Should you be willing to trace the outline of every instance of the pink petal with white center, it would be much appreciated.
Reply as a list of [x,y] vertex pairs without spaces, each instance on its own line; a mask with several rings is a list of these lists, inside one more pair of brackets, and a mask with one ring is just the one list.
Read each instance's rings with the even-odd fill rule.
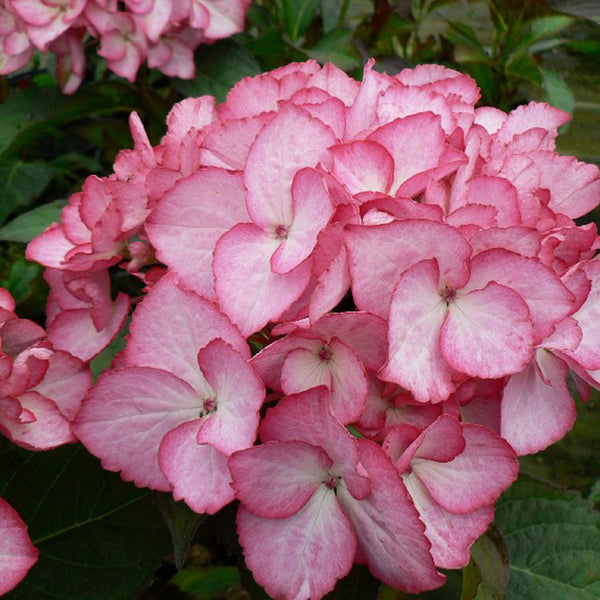
[[395,76],[396,79],[406,85],[413,86],[417,86],[421,88],[444,96],[456,102],[456,97],[468,104],[473,105],[480,99],[480,93],[476,83],[471,77],[454,70],[441,65],[431,64],[419,65],[412,69],[404,69]]
[[517,135],[534,128],[541,128],[552,133],[556,137],[558,127],[570,120],[569,114],[546,103],[529,102],[529,104],[520,106],[509,113],[506,119],[496,134],[498,141],[507,144]]
[[271,320],[275,320],[298,299],[308,284],[311,273],[311,261],[306,261],[288,273],[284,274],[274,273],[271,269],[271,259],[280,242],[253,224],[238,224],[221,237],[215,249],[213,267],[216,281],[215,286],[220,306],[246,336],[259,330]]
[[527,258],[535,258],[540,251],[541,245],[541,234],[536,230],[528,227],[518,226],[504,228],[494,227],[481,230],[470,237],[469,242],[473,249],[473,255],[475,255],[494,248],[502,248],[509,250]]
[[333,463],[324,450],[302,441],[273,441],[234,453],[229,460],[229,466],[232,475],[236,498],[253,514],[264,518],[277,519],[292,516],[305,506],[311,497],[324,482]]
[[245,192],[242,175],[215,168],[206,168],[176,182],[175,186],[160,199],[145,225],[148,238],[157,251],[158,258],[178,274],[181,284],[211,300],[216,300],[212,262],[214,248],[221,235],[236,224],[250,221],[245,204]]
[[446,304],[439,292],[439,270],[435,260],[421,261],[406,272],[399,281],[393,294],[389,316],[389,329],[388,338],[389,346],[388,361],[379,374],[379,378],[397,383],[412,392],[418,402],[439,402],[447,399],[454,389],[451,370],[440,348],[440,332],[448,311]]
[[319,273],[315,287],[311,295],[308,310],[310,322],[315,322],[335,307],[343,298],[350,288],[351,283],[348,266],[347,253],[345,246],[342,245],[336,255],[331,258],[331,260],[325,269]]
[[[447,414],[443,414],[417,437],[399,459],[394,461],[396,467],[401,473],[405,470],[409,463],[413,465],[413,470],[419,465],[430,462],[439,463],[447,463],[451,461],[465,449],[465,441],[461,425],[457,419]],[[386,437],[386,447],[390,448],[390,443],[394,443],[395,431],[394,427]],[[391,453],[392,458],[395,453]]]
[[361,463],[371,478],[373,492],[361,500],[357,500],[341,485],[338,490],[338,498],[350,520],[358,538],[359,553],[373,574],[385,584],[413,593],[438,587],[444,583],[445,577],[436,571],[430,552],[430,544],[425,535],[425,529],[398,473],[382,450],[375,443],[362,439],[358,443]]
[[325,388],[319,387],[281,399],[276,407],[267,411],[266,417],[262,420],[259,432],[261,440],[265,442],[272,440],[300,440],[323,449],[333,461],[332,472],[342,477],[354,497],[363,498],[370,492],[370,481],[357,471],[358,458],[356,440],[344,426],[333,415],[329,405],[329,394]]
[[475,109],[474,115],[475,113],[474,124],[482,126],[488,133],[492,134],[497,132],[505,121],[507,117],[506,113],[496,108],[490,107],[480,107]]
[[552,270],[533,259],[529,259],[504,249],[493,249],[476,255],[471,262],[471,276],[464,288],[464,292],[483,288],[491,281],[511,289],[518,293],[528,306],[533,324],[534,340],[537,343],[552,333],[554,325],[573,312],[576,306],[575,298]]
[[495,207],[478,204],[469,204],[460,207],[448,214],[445,220],[446,223],[458,229],[468,231],[471,226],[476,231],[482,228],[488,228],[497,224],[497,212]]
[[550,200],[548,206],[555,212],[564,214],[573,219],[584,215],[600,203],[600,171],[597,165],[579,162],[573,157],[559,155],[553,152],[540,152],[535,153],[534,157],[540,168],[540,187],[550,189]]
[[108,345],[121,329],[128,314],[130,306],[130,297],[123,293],[119,293],[111,309],[110,318],[105,328],[97,330],[94,324],[91,309],[76,309],[60,312],[52,321],[48,329],[48,338],[57,349],[66,351],[85,362],[90,360],[99,353]]
[[249,152],[245,168],[245,183],[248,190],[247,207],[252,220],[258,225],[264,227],[290,226],[293,219],[292,199],[291,192],[293,179],[297,172],[303,168],[316,166],[325,150],[335,142],[335,137],[332,131],[319,120],[312,117],[304,110],[288,103],[280,108],[276,116],[262,129]]
[[517,478],[519,467],[516,454],[506,441],[493,432],[479,425],[464,424],[462,433],[465,441],[464,450],[449,462],[437,462],[433,460],[418,460],[418,451],[412,463],[413,473],[420,479],[436,502],[449,511],[460,514],[469,513],[484,506],[493,504],[504,490]]
[[389,428],[382,443],[382,448],[386,453],[400,474],[408,470],[415,451],[418,447],[418,444],[412,445],[420,436],[420,430],[416,427],[412,425],[404,423],[400,423]]
[[32,544],[27,532],[27,527],[18,514],[4,499],[0,498],[0,572],[3,576],[0,580],[0,596],[11,590],[24,578],[28,571],[37,560],[39,552]]
[[227,456],[235,451],[251,446],[256,438],[259,421],[259,412],[264,400],[265,390],[263,383],[242,356],[221,339],[215,339],[198,352],[198,363],[201,371],[214,392],[215,408],[203,423],[198,434],[198,443],[209,443]]
[[336,582],[350,572],[356,550],[356,540],[352,528],[333,491],[322,485],[299,512],[289,517],[280,519],[266,519],[254,515],[241,504],[237,518],[239,539],[244,551],[245,563],[252,572],[255,579],[272,597],[282,600],[309,600],[321,598],[335,587]]
[[435,501],[415,474],[411,474],[404,477],[404,482],[426,528],[425,533],[432,546],[431,552],[435,565],[442,568],[455,569],[461,568],[467,565],[470,559],[470,547],[475,540],[486,531],[495,516],[493,506],[486,506],[465,514],[455,514],[446,510]]
[[374,59],[370,59],[365,65],[363,71],[363,79],[358,88],[358,92],[353,102],[349,107],[346,118],[346,125],[345,140],[348,141],[362,137],[373,128],[377,121],[376,110],[379,98],[384,91],[392,84],[391,78],[384,74],[378,72],[373,69],[375,63]]
[[576,349],[566,353],[586,369],[595,370],[600,368],[600,348],[598,342],[600,334],[600,262],[592,261],[583,265],[582,269],[591,283],[591,287],[582,306],[572,316],[577,322],[581,330],[582,338]]
[[330,403],[333,414],[344,424],[350,423],[358,419],[364,407],[367,393],[367,384],[365,370],[358,356],[345,344],[334,337],[328,344],[322,344],[314,350],[299,348],[291,352],[286,356],[281,373],[281,387],[286,395],[292,394],[323,385],[331,391]]
[[325,91],[315,87],[311,87],[298,90],[290,99],[293,104],[301,107],[314,117],[320,120],[332,130],[337,139],[341,139],[344,136],[346,116],[346,107],[340,99],[333,97]]
[[370,313],[352,312],[337,312],[325,315],[311,328],[311,332],[326,340],[337,337],[357,354],[366,368],[376,370],[380,368],[385,360],[386,354],[386,341],[387,323],[379,317]]
[[30,391],[22,394],[17,398],[21,405],[22,409],[34,415],[36,420],[24,422],[13,421],[8,415],[0,413],[0,430],[15,443],[30,450],[45,450],[76,441],[76,439],[71,430],[69,422],[60,412],[55,403],[51,400],[34,391]]
[[209,14],[209,23],[204,29],[203,33],[207,38],[214,39],[219,39],[228,37],[243,30],[245,14],[249,4],[249,0],[213,0],[209,1],[203,0],[199,2],[205,7]]
[[344,424],[352,423],[357,420],[364,409],[368,390],[368,385],[365,370],[357,354],[349,347],[337,338],[332,338],[329,344],[332,353],[329,365],[332,380],[330,401],[333,414]]
[[171,485],[173,494],[176,500],[184,500],[195,512],[213,514],[234,499],[234,492],[231,486],[231,477],[227,463],[227,457],[209,444],[198,444],[197,438],[201,420],[194,420],[180,425],[166,433],[160,444],[158,459],[161,470]]
[[520,224],[521,220],[517,198],[517,192],[514,186],[507,180],[500,177],[480,176],[474,178],[469,182],[467,202],[471,204],[475,203],[493,206],[497,211],[497,225],[500,227],[506,227]]
[[281,384],[281,373],[283,365],[287,355],[298,348],[303,348],[311,351],[312,354],[316,354],[323,345],[323,341],[312,336],[306,337],[299,335],[289,335],[278,340],[268,345],[250,359],[250,363],[267,387],[275,391],[282,391]]
[[38,262],[45,266],[59,269],[64,268],[65,256],[76,247],[65,235],[63,226],[55,222],[42,233],[36,237],[27,245],[26,256],[27,260]]
[[281,389],[287,395],[299,392],[322,385],[331,390],[332,384],[332,377],[327,362],[319,355],[325,352],[330,354],[330,350],[325,348],[323,344],[319,344],[315,350],[309,350],[302,348],[296,348],[288,353],[283,363],[281,371]]
[[283,274],[289,272],[311,255],[317,242],[317,237],[321,231],[327,224],[333,214],[333,206],[326,191],[321,177],[316,170],[304,168],[295,175],[291,189],[292,199],[293,221],[285,232],[284,239],[271,258],[271,267],[274,272]]
[[437,259],[441,278],[445,283],[458,287],[462,286],[468,277],[466,262],[471,252],[468,242],[453,228],[447,225],[424,220],[407,220],[372,226],[348,226],[344,232],[348,254],[353,296],[358,308],[386,318],[395,286],[404,272],[417,263],[433,257]]
[[105,371],[98,380],[85,401],[73,425],[76,434],[89,451],[100,458],[105,469],[120,472],[124,480],[133,482],[140,487],[148,487],[162,491],[169,491],[171,486],[159,468],[158,456],[160,443],[165,435],[180,424],[196,419],[202,410],[202,398],[189,384],[169,372],[153,368],[132,367],[114,371]]
[[150,291],[136,309],[130,327],[130,337],[124,354],[128,365],[155,367],[167,370],[189,383],[198,390],[205,390],[206,382],[198,367],[198,351],[215,338],[221,338],[228,343],[245,358],[250,358],[250,351],[244,338],[224,314],[218,311],[214,304],[177,284],[175,275],[165,275]]
[[53,353],[48,362],[48,368],[41,382],[37,384],[33,390],[50,399],[56,404],[62,414],[69,420],[73,420],[76,415],[92,381],[91,373],[87,367],[77,358],[65,352],[58,350]]
[[10,292],[6,289],[0,287],[0,308],[10,312],[14,312],[16,306],[13,298]]
[[326,63],[321,69],[311,76],[308,81],[307,86],[324,90],[332,96],[341,100],[345,106],[349,106],[354,102],[360,84],[332,63]]
[[430,112],[425,112],[398,119],[379,128],[369,135],[367,140],[377,142],[390,153],[394,161],[394,179],[391,190],[397,190],[400,185],[415,175],[437,167],[445,147],[445,136],[440,124],[440,117]]
[[229,120],[222,123],[217,123],[212,127],[208,128],[201,142],[200,157],[201,165],[221,167],[226,169],[243,170],[250,147],[265,124],[272,118],[273,113],[253,116],[254,117]]
[[441,330],[440,341],[442,352],[448,362],[454,369],[472,376],[484,378],[496,378],[521,371],[529,361],[533,353],[533,335],[532,324],[528,308],[522,297],[510,288],[491,282],[482,289],[473,291],[465,295],[460,294],[448,305],[448,315]]
[[511,376],[504,390],[501,407],[501,434],[511,445],[519,455],[536,453],[562,438],[572,427],[576,417],[574,402],[566,386],[567,364],[544,349],[538,349],[535,357],[523,372]]
[[368,191],[375,191],[387,193],[392,185],[394,173],[394,160],[388,151],[380,144],[370,141],[357,141],[346,144],[334,146],[329,150],[333,160],[332,173],[348,190],[352,194]]
[[432,112],[440,117],[443,130],[448,135],[452,134],[457,126],[458,111],[454,112],[446,98],[438,93],[420,88],[394,85],[387,89],[380,98],[377,107],[377,115],[380,123],[385,124],[398,118],[424,112]]

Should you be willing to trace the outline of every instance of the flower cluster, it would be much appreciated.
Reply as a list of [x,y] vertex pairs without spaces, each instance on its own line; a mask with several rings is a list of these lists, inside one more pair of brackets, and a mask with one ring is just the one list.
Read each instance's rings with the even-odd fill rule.
[[572,426],[576,411],[565,381],[569,370],[583,397],[600,384],[600,262],[594,256],[600,240],[594,225],[578,225],[573,221],[600,203],[599,168],[555,153],[554,139],[568,115],[545,104],[531,103],[508,114],[492,108],[474,108],[480,93],[471,78],[434,64],[388,76],[367,65],[360,83],[333,66],[308,61],[240,81],[219,106],[212,97],[190,98],[176,105],[168,116],[168,131],[158,147],[152,147],[136,114],[130,120],[135,146],[118,154],[111,177],[90,177],[56,223],[29,244],[27,257],[45,265],[51,288],[49,338],[56,347],[87,361],[117,333],[130,307],[127,296],[110,294],[107,269],[117,264],[144,282],[146,294],[134,309],[126,347],[92,389],[73,423],[74,433],[105,466],[138,485],[171,492],[197,512],[213,513],[235,498],[241,502],[236,522],[246,561],[258,582],[276,599],[322,598],[357,563],[364,563],[381,582],[412,592],[435,588],[445,580],[436,568],[459,568],[468,563],[470,545],[492,522],[494,502],[518,475],[517,455],[537,452],[561,438]]
[[[15,307],[14,300],[7,290],[0,288],[0,431],[15,443],[25,448],[33,450],[46,450],[75,440],[70,423],[76,415],[91,383],[91,374],[83,362],[70,354],[54,347],[48,338],[44,329],[32,321],[20,318],[14,313]],[[17,514],[1,497],[0,499],[0,595],[13,588],[22,578],[37,558],[37,552],[28,538],[25,525]]]
[[83,78],[85,67],[84,45],[89,37],[100,40],[98,52],[106,61],[108,68],[118,75],[133,81],[139,68],[144,61],[169,76],[193,78],[195,70],[193,54],[198,45],[226,37],[243,30],[245,15],[251,0],[127,0],[120,2],[113,0],[1,0],[0,5],[0,74],[8,74],[21,68],[30,60],[35,49],[55,53],[58,78],[64,93],[73,93],[79,86]]

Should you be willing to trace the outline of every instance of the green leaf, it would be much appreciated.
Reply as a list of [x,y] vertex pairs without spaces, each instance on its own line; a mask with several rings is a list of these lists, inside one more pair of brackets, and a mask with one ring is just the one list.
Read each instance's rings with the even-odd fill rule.
[[505,65],[505,70],[506,74],[521,79],[532,82],[538,85],[542,85],[542,76],[536,62],[533,57],[525,53],[518,53],[512,55],[507,61]]
[[16,210],[26,207],[46,188],[54,173],[52,166],[43,162],[26,163],[18,160],[0,164],[0,224],[4,223],[7,217]]
[[13,156],[18,149],[27,144],[35,144],[37,139],[50,129],[85,118],[119,112],[129,112],[136,108],[136,96],[133,86],[124,82],[110,81],[81,87],[74,95],[66,97],[58,88],[20,90],[11,95],[0,107],[0,121],[3,125],[0,129],[0,156]]
[[571,14],[576,16],[581,17],[600,23],[600,5],[597,0],[553,0],[552,5],[552,9]]
[[509,585],[505,600],[597,600],[600,596],[600,512],[594,511],[591,502],[582,499],[578,493],[555,487],[523,477],[507,490],[497,503],[496,522],[508,546],[511,559]]
[[308,56],[322,63],[333,62],[342,70],[350,70],[361,65],[361,59],[356,49],[352,43],[352,32],[348,30],[335,29],[324,36],[313,48],[305,51]]
[[4,598],[8,600],[131,600],[156,568],[162,556],[170,551],[169,535],[148,491],[122,481],[119,475],[102,470],[98,460],[89,454],[79,445],[71,445],[45,452],[31,453],[7,444],[0,453],[0,493],[19,513],[28,525],[31,539],[40,552],[40,557],[22,583]]
[[171,578],[170,583],[177,585],[183,591],[199,596],[198,600],[209,600],[218,594],[225,594],[230,588],[240,585],[240,576],[236,567],[217,566],[203,569],[194,568],[184,569]]
[[575,19],[573,17],[565,15],[547,15],[535,19],[530,22],[530,26],[531,32],[530,41],[535,41],[555,34],[561,31],[573,23]]
[[0,240],[5,241],[11,241],[27,243],[42,232],[52,223],[60,219],[62,209],[66,203],[62,200],[58,200],[51,203],[43,205],[18,216],[0,229]]
[[280,0],[283,19],[285,28],[292,43],[296,43],[299,39],[305,33],[321,4],[321,0]]
[[448,22],[448,27],[445,34],[449,41],[456,45],[463,46],[468,50],[470,59],[484,62],[490,59],[484,46],[480,43],[474,30],[469,26],[463,23],[453,22]]
[[18,305],[25,301],[31,294],[31,284],[40,273],[42,268],[40,264],[31,263],[23,259],[19,259],[12,263],[7,279],[0,280],[0,286],[5,288],[10,292],[14,299],[16,304]]
[[197,74],[194,80],[177,80],[175,84],[180,92],[189,96],[214,95],[220,103],[224,101],[228,91],[242,78],[260,73],[260,69],[253,57],[244,47],[232,40],[224,40],[209,46],[203,46],[196,52]]
[[474,543],[471,548],[471,561],[463,571],[463,586],[461,600],[503,600],[507,589],[509,576],[509,563],[508,550],[499,531],[492,525],[489,530]]
[[182,569],[194,536],[200,526],[206,519],[208,515],[196,513],[190,509],[184,501],[175,501],[171,493],[155,493],[155,500],[166,522],[171,534],[176,569]]
[[572,116],[575,105],[575,98],[570,88],[563,77],[557,72],[548,68],[540,66],[539,69],[542,75],[547,101],[554,106],[567,112]]

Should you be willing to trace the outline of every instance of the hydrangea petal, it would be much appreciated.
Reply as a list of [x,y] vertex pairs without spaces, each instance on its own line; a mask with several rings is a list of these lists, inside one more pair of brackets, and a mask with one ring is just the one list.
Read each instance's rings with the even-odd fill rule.
[[431,551],[436,566],[449,569],[458,569],[467,565],[470,559],[470,547],[475,540],[486,531],[494,517],[493,506],[489,505],[465,514],[457,514],[447,511],[434,500],[416,475],[411,474],[404,477],[404,481],[422,520],[426,527],[425,533],[432,546]]
[[197,439],[202,420],[195,420],[184,423],[169,431],[164,437],[160,445],[158,457],[161,470],[173,488],[172,492],[176,500],[184,500],[195,512],[213,514],[234,499],[234,492],[230,484],[231,479],[226,456],[209,444],[198,444]]
[[272,597],[284,600],[309,600],[322,597],[334,588],[337,580],[345,576],[351,569],[356,549],[356,540],[352,528],[333,491],[322,485],[300,511],[289,517],[280,519],[268,519],[256,516],[241,505],[237,517],[239,539],[244,551],[244,558],[255,579]]
[[5,594],[16,586],[25,576],[27,572],[37,560],[39,552],[32,544],[27,533],[27,527],[18,514],[4,499],[0,498],[0,572],[2,576],[0,580],[0,595]]
[[425,529],[398,473],[382,450],[375,443],[361,439],[359,443],[360,460],[372,480],[372,493],[361,500],[356,499],[341,485],[338,497],[356,532],[360,553],[372,573],[385,584],[411,592],[417,592],[435,588],[443,584],[445,577],[436,571],[430,552],[430,544],[425,535]]
[[441,347],[444,357],[453,368],[469,375],[484,378],[496,378],[521,371],[529,361],[533,352],[533,336],[532,325],[528,308],[523,299],[515,291],[490,281],[483,289],[459,296],[449,304],[447,317],[441,330],[440,339]]
[[406,272],[400,280],[393,294],[389,317],[389,348],[388,361],[379,374],[382,379],[396,383],[411,391],[419,402],[439,402],[447,399],[454,389],[450,368],[441,350],[439,340],[440,332],[448,311],[445,303],[438,290],[439,280],[439,270],[435,260],[421,261]]
[[105,469],[112,471],[120,471],[122,478],[141,487],[148,487],[162,491],[169,491],[171,486],[159,468],[158,455],[160,443],[165,435],[180,424],[198,418],[202,408],[202,399],[190,385],[169,372],[153,368],[141,367],[131,367],[103,373],[85,401],[73,425],[77,435],[89,451],[100,458]]
[[216,290],[220,305],[245,336],[260,329],[270,321],[276,319],[299,298],[309,281],[311,268],[310,261],[306,261],[288,273],[284,274],[274,273],[271,269],[271,257],[279,244],[278,240],[273,238],[253,224],[238,224],[221,237],[215,249],[213,266],[216,279]]
[[214,277],[212,271],[212,255],[216,244],[220,236],[237,223],[250,221],[245,204],[245,192],[242,175],[215,168],[206,168],[176,182],[178,183],[160,199],[146,223],[146,231],[151,242],[157,250],[158,258],[176,272],[184,285],[211,300],[216,300],[214,289]]
[[272,441],[262,445],[234,453],[230,458],[229,465],[233,478],[233,486],[236,492],[236,497],[255,515],[266,518],[279,518],[288,517],[298,512],[309,500],[327,476],[327,472],[333,463],[324,450],[302,441]]

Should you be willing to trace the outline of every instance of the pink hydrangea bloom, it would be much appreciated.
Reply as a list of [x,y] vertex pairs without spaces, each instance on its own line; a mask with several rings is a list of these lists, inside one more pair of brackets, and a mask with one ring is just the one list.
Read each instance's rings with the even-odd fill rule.
[[[414,593],[443,583],[435,568],[458,568],[467,563],[470,546],[493,519],[493,503],[517,475],[517,455],[537,452],[561,438],[573,424],[575,409],[565,381],[570,370],[584,398],[591,385],[600,389],[599,240],[595,226],[573,221],[600,203],[599,168],[556,154],[554,140],[566,113],[534,102],[509,113],[475,106],[480,94],[472,79],[442,66],[424,65],[389,77],[367,64],[362,82],[354,81],[334,66],[308,61],[240,81],[219,106],[212,97],[190,98],[172,107],[162,142],[152,147],[136,114],[130,121],[135,148],[120,152],[110,177],[89,179],[64,209],[62,219],[29,244],[28,255],[50,269],[49,335],[54,344],[87,360],[109,343],[130,308],[128,299],[110,290],[107,271],[121,269],[144,282],[143,298],[135,298],[127,347],[93,387],[76,419],[75,432],[105,466],[137,484],[172,492],[199,512],[214,513],[235,497],[241,502],[237,527],[249,568],[273,597],[320,599],[357,563],[388,584]],[[157,31],[163,17],[151,0],[128,2],[140,28]],[[172,11],[199,24],[208,16],[199,2],[171,4]],[[111,3],[94,2],[86,8],[100,32]],[[157,48],[156,60],[168,60],[166,49]],[[89,341],[76,349],[81,331]]]

